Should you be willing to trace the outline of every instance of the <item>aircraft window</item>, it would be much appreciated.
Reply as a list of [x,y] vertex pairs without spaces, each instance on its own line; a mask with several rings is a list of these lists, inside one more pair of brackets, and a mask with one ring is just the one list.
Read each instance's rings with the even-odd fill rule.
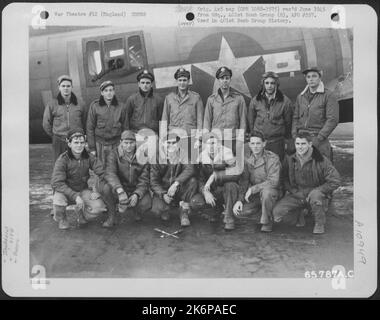
[[106,69],[107,71],[121,69],[124,67],[125,63],[125,58],[124,56],[125,52],[124,50],[123,39],[121,38],[117,39],[111,40],[104,42],[104,57]]
[[128,38],[128,53],[130,64],[132,71],[135,71],[143,68],[144,66],[143,54],[142,45],[141,41],[140,36],[136,35]]
[[102,67],[100,51],[100,46],[98,42],[96,41],[90,41],[88,42],[87,43],[87,51],[86,49],[88,60],[88,67],[89,73],[92,77],[93,76],[99,75],[102,71]]

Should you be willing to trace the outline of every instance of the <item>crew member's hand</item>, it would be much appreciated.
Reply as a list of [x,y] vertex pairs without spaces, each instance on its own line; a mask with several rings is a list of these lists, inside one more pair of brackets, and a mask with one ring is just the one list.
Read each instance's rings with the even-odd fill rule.
[[170,204],[172,202],[173,198],[169,196],[167,195],[169,194],[164,194],[163,196],[163,200],[164,200],[166,204]]
[[129,207],[135,207],[137,205],[138,199],[138,195],[136,194],[132,194],[129,199]]
[[93,200],[99,199],[101,196],[98,192],[95,191],[90,194],[90,199]]
[[233,207],[233,212],[237,217],[242,211],[243,207],[243,203],[241,201],[237,201]]
[[252,190],[250,186],[246,192],[245,196],[245,200],[248,204],[250,202],[249,199],[252,194]]
[[172,198],[173,198],[176,192],[179,185],[179,184],[176,180],[169,188],[167,192],[167,195]]
[[199,149],[200,145],[201,147],[201,143],[200,139],[196,139],[196,140],[194,144],[194,149]]
[[91,151],[90,154],[93,154],[91,155],[96,156],[96,151]]
[[212,206],[213,207],[215,207],[216,203],[216,200],[212,193],[209,191],[204,191],[204,196],[206,203]]
[[127,204],[128,202],[128,197],[125,191],[120,192],[122,193],[118,193],[118,196],[119,204]]
[[209,192],[212,184],[214,181],[215,177],[215,173],[211,174],[211,175],[204,186],[204,191],[205,191]]
[[79,196],[77,196],[75,200],[76,202],[76,206],[78,210],[83,210],[84,208],[84,203],[83,199]]

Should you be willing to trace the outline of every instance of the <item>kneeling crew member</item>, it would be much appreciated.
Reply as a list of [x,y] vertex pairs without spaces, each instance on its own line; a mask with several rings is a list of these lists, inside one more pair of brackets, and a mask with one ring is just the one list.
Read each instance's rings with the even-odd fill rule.
[[340,176],[338,172],[327,157],[323,156],[319,150],[312,145],[312,137],[306,133],[298,133],[295,140],[296,153],[285,158],[282,173],[284,186],[288,193],[285,197],[278,202],[273,210],[274,222],[283,222],[300,226],[305,226],[303,214],[305,208],[311,209],[315,222],[313,233],[318,234],[324,233],[324,228],[326,220],[326,213],[328,209],[328,198],[330,198],[334,190],[339,187],[341,180]]
[[199,181],[199,188],[205,199],[205,202],[213,207],[221,207],[224,203],[224,209],[223,213],[225,226],[224,227],[225,230],[232,230],[235,228],[233,212],[233,207],[238,199],[239,191],[238,181],[241,173],[237,168],[236,159],[233,154],[232,150],[222,145],[217,136],[212,133],[203,137],[204,147],[199,159],[200,176]]
[[[234,206],[233,210],[236,217],[243,217],[259,213],[261,214],[260,221],[262,225],[261,231],[268,232],[272,231],[273,218],[272,214],[273,208],[280,196],[279,184],[280,180],[280,172],[281,166],[279,156],[273,152],[265,149],[266,143],[262,132],[252,131],[249,142],[249,149],[245,157],[244,170],[241,176],[241,180],[239,184],[241,189],[239,199]],[[244,199],[246,202],[243,206]]]
[[110,228],[116,224],[116,203],[119,202],[119,211],[123,212],[128,208],[133,208],[136,222],[141,220],[141,215],[151,209],[151,198],[148,191],[149,185],[149,164],[144,164],[139,162],[136,156],[136,137],[134,132],[127,130],[121,134],[121,140],[119,146],[110,153],[107,163],[105,177],[107,184],[104,191],[104,199],[107,205],[109,213],[108,219],[104,222],[103,227]]
[[[51,184],[54,192],[53,201],[54,220],[59,223],[59,229],[68,229],[70,226],[66,216],[66,207],[70,204],[76,204],[76,211],[78,215],[78,224],[83,226],[87,222],[82,214],[85,207],[83,196],[84,193],[89,192],[87,182],[90,177],[90,169],[102,180],[104,173],[102,162],[92,155],[87,153],[85,146],[86,143],[83,129],[77,128],[69,131],[67,139],[68,143],[67,150],[59,156],[55,164],[51,181]],[[96,192],[91,193],[91,199],[95,200],[101,196]]]
[[151,187],[154,193],[152,211],[161,216],[163,220],[169,220],[169,210],[171,205],[175,205],[179,203],[180,211],[180,220],[181,226],[189,226],[190,224],[189,216],[191,208],[190,205],[194,196],[198,190],[198,183],[195,177],[194,178],[195,172],[194,165],[188,164],[187,157],[182,162],[180,156],[181,152],[179,147],[180,137],[175,134],[169,134],[165,147],[167,158],[167,163],[163,164],[155,164],[151,166],[151,171],[150,175],[151,179]]

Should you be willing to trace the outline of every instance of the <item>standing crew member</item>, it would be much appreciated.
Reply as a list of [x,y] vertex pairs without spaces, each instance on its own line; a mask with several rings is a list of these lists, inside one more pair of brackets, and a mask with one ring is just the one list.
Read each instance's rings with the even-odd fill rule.
[[154,92],[153,87],[154,78],[153,74],[146,70],[144,70],[138,74],[137,78],[139,90],[128,98],[126,104],[129,117],[130,129],[136,133],[140,130],[147,128],[153,130],[158,136],[159,130],[159,122],[162,116],[163,102],[162,98]]
[[[262,225],[261,232],[272,232],[273,218],[272,212],[275,204],[280,197],[280,172],[281,166],[279,156],[271,151],[264,149],[267,145],[262,132],[253,131],[250,136],[249,144],[249,150],[245,159],[244,166],[244,170],[239,184],[241,189],[239,199],[234,206],[234,213],[236,217],[243,217],[260,213],[260,218],[259,220]],[[244,200],[247,202],[243,205]]]
[[283,222],[300,226],[305,226],[304,215],[304,209],[311,209],[315,222],[313,233],[318,234],[324,233],[324,228],[326,220],[326,213],[328,209],[328,199],[331,198],[332,192],[339,187],[341,180],[338,172],[331,163],[329,159],[321,154],[318,149],[312,145],[312,137],[306,133],[298,133],[295,140],[296,153],[290,156],[286,156],[283,166],[282,177],[285,189],[289,193],[277,203],[273,211],[274,222]]
[[112,81],[105,81],[100,86],[101,95],[99,99],[91,103],[87,120],[87,133],[90,152],[98,157],[103,163],[106,166],[107,157],[111,150],[117,147],[120,140],[121,133],[128,128],[128,118],[124,104],[118,102],[117,98],[116,98],[114,85]]
[[277,74],[273,72],[265,72],[262,77],[262,85],[260,91],[251,101],[248,110],[248,118],[249,132],[258,131],[262,132],[266,141],[266,150],[269,150],[275,153],[283,160],[285,153],[285,139],[291,140],[292,119],[293,111],[290,99],[279,90],[279,78]]
[[[231,146],[234,153],[236,153],[236,142],[237,136],[236,130],[241,129],[244,131],[242,137],[242,142],[244,142],[244,138],[246,127],[247,115],[246,104],[242,95],[236,91],[230,88],[232,72],[228,67],[220,67],[216,73],[216,77],[219,81],[220,87],[217,91],[208,98],[205,110],[204,123],[204,129],[211,131],[215,129],[219,129],[225,145],[226,140],[232,140]],[[226,135],[225,129],[232,130],[232,136]]]
[[45,107],[43,119],[43,127],[46,133],[52,138],[53,160],[53,165],[60,154],[66,151],[67,144],[66,140],[67,134],[71,129],[78,128],[85,128],[86,114],[83,106],[79,104],[76,96],[72,91],[72,78],[67,75],[62,75],[57,80],[59,92],[56,99],[53,99],[52,103]]
[[140,149],[140,145],[143,141],[144,152],[150,152],[150,162],[153,162],[151,157],[155,157],[158,150],[157,144],[159,131],[159,121],[161,120],[163,107],[163,100],[153,89],[154,75],[147,70],[142,70],[137,76],[138,88],[139,86],[138,92],[134,93],[127,99],[126,103],[129,120],[129,129],[138,134],[136,136],[138,144],[138,148]]
[[306,88],[297,96],[293,118],[292,131],[293,138],[295,137],[299,131],[309,133],[312,137],[313,146],[318,148],[321,153],[331,160],[332,160],[332,152],[330,143],[328,138],[339,122],[339,106],[335,94],[326,88],[321,80],[322,72],[319,68],[314,67],[303,70],[307,84]]
[[180,67],[175,73],[174,76],[177,82],[177,88],[176,92],[169,93],[165,98],[162,117],[162,123],[161,131],[165,129],[169,132],[172,130],[177,130],[176,133],[180,135],[181,152],[189,152],[189,159],[191,154],[196,154],[192,152],[193,146],[201,135],[203,126],[204,108],[202,100],[199,94],[190,90],[189,91],[190,72]]

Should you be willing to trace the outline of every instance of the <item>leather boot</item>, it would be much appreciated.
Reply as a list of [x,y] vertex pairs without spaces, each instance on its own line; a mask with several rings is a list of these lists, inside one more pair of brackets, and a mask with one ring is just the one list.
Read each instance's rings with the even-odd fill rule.
[[324,227],[326,222],[325,211],[322,205],[318,205],[314,204],[316,205],[312,205],[312,212],[314,216],[315,222],[314,228],[313,230],[313,234],[323,234],[325,231]]
[[85,218],[83,214],[83,210],[79,209],[81,210],[75,209],[77,216],[77,222],[79,227],[81,227],[87,224],[88,222]]
[[166,210],[160,213],[160,218],[164,221],[168,221],[170,219],[170,215],[168,211],[169,210]]
[[235,228],[234,218],[230,215],[226,213],[228,212],[223,212],[224,217],[223,222],[225,223],[224,228],[227,231],[234,230]]
[[185,227],[190,226],[190,222],[189,218],[190,208],[189,203],[188,203],[181,201],[180,204],[180,222],[181,226]]
[[63,206],[54,205],[54,220],[58,222],[58,228],[62,230],[66,230],[70,228],[70,226],[66,216],[66,208],[67,207]]
[[296,225],[296,227],[304,227],[306,225],[305,216],[308,212],[308,209],[302,209],[300,212]]
[[102,225],[102,227],[107,228],[111,228],[116,224],[116,220],[115,213],[113,212],[109,212],[108,218],[107,219]]
[[268,224],[262,224],[261,231],[264,232],[272,232],[273,223],[271,222],[266,223]]

